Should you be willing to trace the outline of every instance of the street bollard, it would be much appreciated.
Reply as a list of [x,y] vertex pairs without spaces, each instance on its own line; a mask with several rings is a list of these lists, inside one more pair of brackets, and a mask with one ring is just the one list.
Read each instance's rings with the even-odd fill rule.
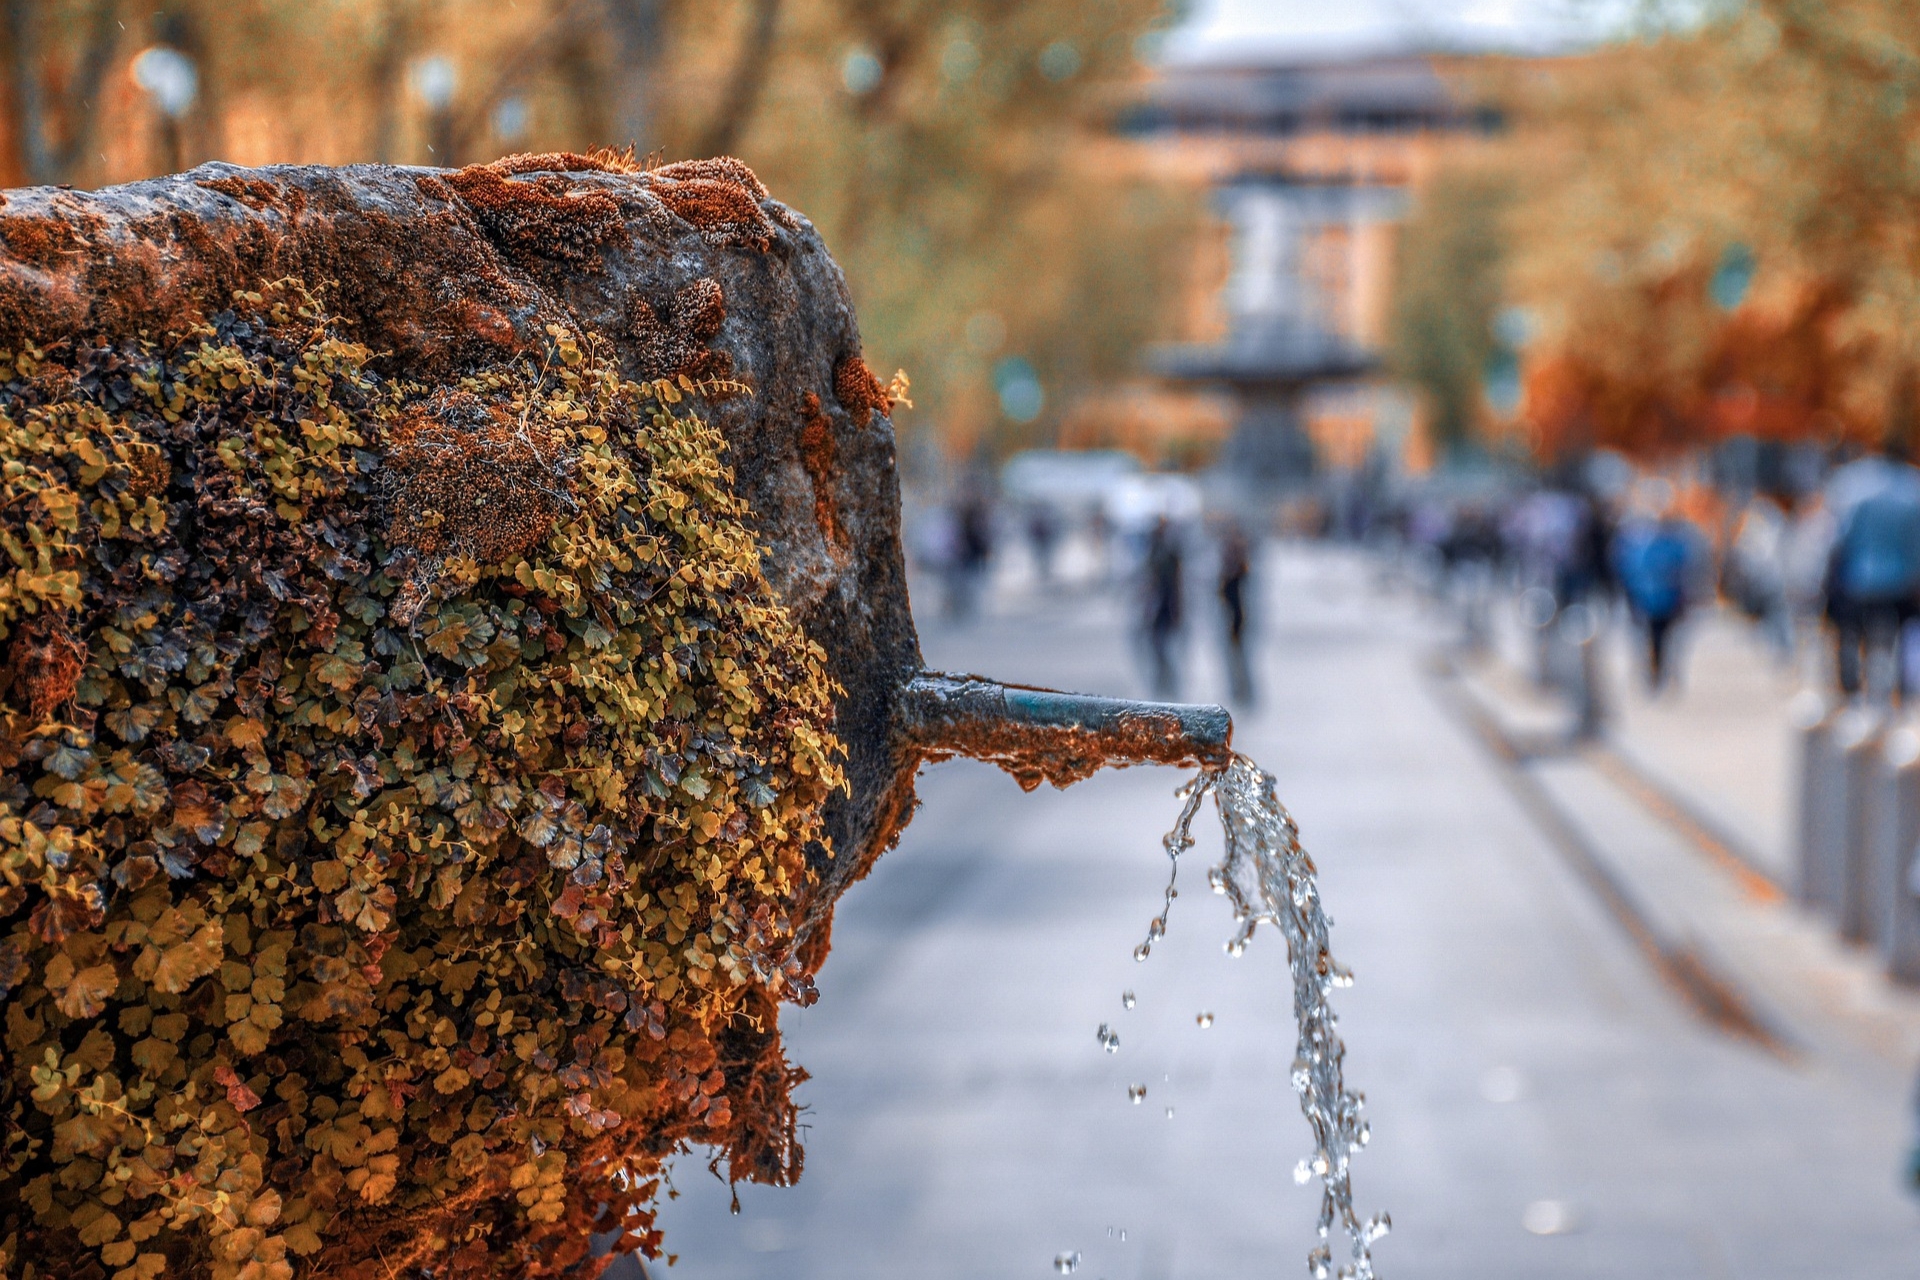
[[1535,685],[1543,689],[1550,688],[1556,683],[1555,642],[1555,623],[1558,613],[1558,605],[1552,593],[1543,587],[1532,587],[1521,593],[1517,609],[1519,620],[1526,631],[1530,645]]
[[1460,565],[1456,572],[1457,591],[1461,601],[1463,624],[1463,647],[1470,655],[1483,655],[1491,651],[1493,632],[1491,613],[1493,587],[1491,567],[1483,560],[1470,560]]
[[1879,947],[1890,976],[1904,983],[1920,983],[1920,899],[1911,883],[1916,844],[1920,844],[1920,728],[1909,722],[1887,733],[1880,773],[1881,800],[1878,807],[1873,856],[1876,906],[1872,941]]
[[1820,695],[1810,690],[1795,699],[1791,713],[1800,744],[1797,900],[1804,906],[1822,913],[1832,913],[1840,899],[1835,837],[1842,824],[1835,803],[1839,789],[1834,775],[1837,762],[1832,746],[1836,718]]
[[1561,613],[1558,638],[1574,650],[1568,672],[1571,695],[1576,713],[1575,736],[1585,741],[1598,736],[1604,722],[1604,701],[1599,646],[1601,613],[1593,606],[1583,602],[1570,606]]
[[1851,941],[1870,941],[1875,889],[1871,853],[1880,789],[1875,785],[1887,723],[1883,709],[1872,706],[1855,706],[1841,716],[1834,735],[1835,775],[1839,789],[1840,820],[1837,849],[1840,856],[1841,888],[1837,921],[1841,934]]

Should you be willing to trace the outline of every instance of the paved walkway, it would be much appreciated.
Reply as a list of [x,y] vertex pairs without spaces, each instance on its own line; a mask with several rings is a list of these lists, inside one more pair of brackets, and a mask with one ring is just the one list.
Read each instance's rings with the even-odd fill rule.
[[[1792,881],[1795,759],[1790,705],[1803,686],[1795,664],[1781,662],[1746,619],[1728,608],[1698,609],[1675,635],[1673,686],[1657,695],[1647,690],[1638,633],[1616,618],[1603,641],[1608,740],[1634,765],[1661,779],[1779,880]],[[1505,671],[1485,673],[1516,706],[1542,697],[1530,684],[1536,663],[1510,605],[1497,609],[1497,651]],[[1547,699],[1549,719],[1562,724],[1567,715],[1557,699]]]
[[[1910,1130],[1906,1052],[1836,1006],[1824,936],[1786,909],[1714,900],[1772,959],[1765,996],[1799,1048],[1785,1058],[1708,1028],[1681,1003],[1514,802],[1493,762],[1433,698],[1429,659],[1442,625],[1362,559],[1316,548],[1275,552],[1265,567],[1264,707],[1239,717],[1240,746],[1273,771],[1323,869],[1337,952],[1360,977],[1340,998],[1351,1080],[1368,1094],[1376,1141],[1355,1166],[1361,1209],[1389,1208],[1397,1227],[1377,1252],[1385,1276],[1499,1280],[1544,1277],[1910,1277],[1920,1271],[1920,1212],[1897,1184]],[[1227,913],[1201,886],[1217,835],[1192,854],[1168,938],[1142,966],[1128,955],[1159,900],[1175,772],[1149,769],[1101,776],[1068,791],[1024,795],[998,772],[959,761],[929,770],[908,836],[842,904],[818,1006],[784,1016],[793,1058],[810,1069],[806,1176],[791,1190],[742,1187],[740,1216],[699,1158],[683,1159],[664,1222],[681,1277],[1042,1277],[1063,1250],[1082,1253],[1081,1277],[1133,1280],[1296,1274],[1311,1240],[1315,1193],[1289,1176],[1309,1141],[1285,1081],[1293,1038],[1278,937],[1264,934],[1243,960],[1222,955]],[[1140,693],[1118,608],[1102,600],[1028,599],[961,632],[927,626],[926,651],[934,664],[1093,692]],[[1700,876],[1684,850],[1623,797],[1577,772],[1544,781],[1613,853]],[[1217,665],[1203,661],[1189,697],[1218,697]],[[1122,1036],[1112,1057],[1095,1042],[1102,1021]],[[1901,1026],[1901,997],[1872,988]],[[1144,1105],[1126,1102],[1133,1082],[1148,1084]]]

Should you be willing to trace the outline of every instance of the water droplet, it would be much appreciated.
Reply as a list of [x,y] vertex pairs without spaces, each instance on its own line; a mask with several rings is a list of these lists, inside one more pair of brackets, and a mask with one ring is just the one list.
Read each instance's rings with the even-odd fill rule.
[[1056,1271],[1061,1274],[1070,1274],[1077,1270],[1081,1262],[1081,1254],[1077,1251],[1068,1251],[1057,1254],[1053,1264]]
[[730,1207],[730,1214],[734,1216],[739,1216],[742,1210],[737,1190],[733,1192]]
[[1354,1134],[1354,1146],[1363,1148],[1370,1142],[1371,1134],[1370,1123],[1362,1122]]
[[1240,958],[1246,950],[1246,943],[1238,936],[1227,941],[1224,948],[1227,955],[1233,958]]
[[1330,1251],[1325,1245],[1317,1248],[1308,1257],[1308,1269],[1311,1276],[1316,1280],[1327,1280],[1331,1269],[1331,1256]]
[[1127,1241],[1127,1233],[1125,1229],[1121,1229],[1118,1237],[1119,1241],[1123,1243]]
[[1351,988],[1354,984],[1354,977],[1351,971],[1335,965],[1330,975],[1330,982],[1333,987],[1339,989]]
[[1303,1185],[1307,1183],[1313,1175],[1312,1167],[1306,1159],[1301,1159],[1296,1165],[1293,1171],[1293,1177],[1296,1184]]
[[1211,1027],[1214,1021],[1214,1015],[1209,1011],[1202,1011],[1196,1017],[1196,1022],[1197,1026],[1203,1029]]
[[1170,1106],[1165,1109],[1165,1117],[1170,1120],[1174,1118],[1175,1112],[1174,1107]]
[[1384,1237],[1391,1232],[1392,1224],[1390,1215],[1385,1212],[1381,1212],[1369,1220],[1363,1230],[1362,1237],[1364,1242],[1370,1244]]
[[1112,1031],[1108,1024],[1103,1023],[1098,1027],[1097,1039],[1108,1054],[1116,1053],[1120,1043],[1118,1035]]
[[1209,870],[1208,875],[1208,882],[1211,889],[1215,894],[1224,895],[1228,892],[1228,882],[1226,874],[1222,868],[1217,867]]
[[1135,947],[1133,951],[1133,957],[1136,962],[1144,962],[1149,956],[1151,952],[1151,948],[1150,944],[1146,942],[1142,942]]
[[1123,992],[1121,1000],[1124,1009],[1132,1009],[1136,1004],[1136,997],[1134,991],[1128,990]]
[[1166,928],[1165,915],[1154,917],[1149,923],[1147,938],[1149,942],[1157,941],[1165,936]]
[[1143,1083],[1137,1083],[1129,1086],[1128,1095],[1131,1102],[1135,1105],[1139,1105],[1143,1103],[1147,1093],[1147,1086]]

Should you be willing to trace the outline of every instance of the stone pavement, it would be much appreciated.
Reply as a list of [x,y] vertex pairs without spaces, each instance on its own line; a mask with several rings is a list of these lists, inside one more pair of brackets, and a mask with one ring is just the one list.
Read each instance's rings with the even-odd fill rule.
[[[1672,686],[1657,695],[1647,690],[1638,635],[1621,617],[1612,620],[1603,639],[1608,741],[1635,767],[1659,778],[1769,873],[1788,884],[1792,879],[1795,758],[1789,704],[1803,686],[1798,663],[1780,661],[1745,618],[1727,607],[1697,609],[1675,633]],[[1510,607],[1496,609],[1497,651],[1505,670],[1487,675],[1501,683],[1507,699],[1518,706],[1541,697],[1531,686],[1535,660]],[[1564,724],[1566,710],[1553,700],[1551,719]]]
[[[1435,699],[1429,657],[1446,627],[1362,557],[1315,547],[1271,549],[1263,566],[1262,709],[1240,716],[1239,745],[1274,772],[1323,871],[1336,951],[1359,977],[1340,997],[1351,1082],[1368,1094],[1376,1139],[1354,1169],[1360,1210],[1390,1209],[1397,1228],[1376,1250],[1384,1276],[1487,1280],[1551,1277],[1908,1277],[1920,1272],[1920,1214],[1897,1180],[1911,1135],[1909,1058],[1899,1036],[1877,1039],[1834,978],[1823,935],[1789,910],[1730,894],[1646,814],[1569,761],[1544,769],[1542,783],[1624,865],[1650,864],[1663,892],[1709,900],[1700,915],[1768,961],[1760,997],[1794,1045],[1777,1055],[1708,1027],[1669,989],[1503,787],[1498,767]],[[1118,1280],[1300,1274],[1318,1195],[1289,1176],[1310,1142],[1285,1081],[1293,1037],[1279,938],[1264,933],[1239,961],[1222,955],[1227,912],[1203,887],[1213,832],[1183,866],[1169,937],[1143,965],[1129,955],[1159,901],[1177,772],[1140,769],[1030,796],[989,768],[959,761],[928,770],[919,813],[901,845],[842,901],[819,1005],[784,1015],[792,1057],[810,1070],[806,1174],[795,1189],[740,1188],[741,1215],[698,1155],[682,1158],[663,1222],[680,1263],[655,1273],[685,1277],[1041,1277],[1064,1250],[1083,1254],[1078,1276]],[[1121,608],[1109,599],[1021,594],[966,630],[923,627],[931,663],[1090,692],[1139,694]],[[1202,660],[1188,697],[1219,697],[1218,664]],[[1095,1041],[1102,1021],[1122,1037],[1111,1057]],[[1742,952],[1714,951],[1752,985]],[[1876,987],[1897,1027],[1910,1010]]]

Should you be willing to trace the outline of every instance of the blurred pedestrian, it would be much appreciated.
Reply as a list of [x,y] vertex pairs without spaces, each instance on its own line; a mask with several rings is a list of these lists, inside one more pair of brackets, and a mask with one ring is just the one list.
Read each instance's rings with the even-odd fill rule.
[[1889,687],[1905,691],[1897,649],[1901,629],[1914,615],[1916,595],[1920,593],[1920,473],[1896,457],[1864,459],[1842,468],[1834,477],[1838,527],[1828,573],[1827,608],[1835,630],[1837,676],[1842,689],[1850,697],[1861,692],[1867,663],[1885,666]]
[[1027,516],[1026,532],[1039,583],[1044,586],[1052,583],[1054,568],[1054,555],[1059,533],[1059,525],[1051,506],[1043,501],[1036,501],[1030,506]]
[[1222,605],[1230,697],[1237,705],[1251,706],[1255,693],[1247,649],[1248,604],[1252,573],[1250,540],[1238,521],[1230,521],[1226,526],[1219,549],[1219,596]]
[[1723,578],[1725,594],[1760,630],[1783,664],[1791,661],[1795,651],[1791,610],[1788,597],[1787,566],[1789,523],[1784,505],[1766,493],[1755,493],[1743,508],[1729,546]]
[[1690,586],[1699,561],[1698,536],[1691,525],[1668,508],[1657,518],[1643,517],[1625,525],[1615,539],[1615,567],[1620,586],[1645,638],[1649,689],[1658,692],[1667,686],[1670,673],[1670,640],[1690,604]]
[[1177,645],[1183,622],[1183,564],[1179,536],[1170,519],[1161,515],[1152,527],[1142,561],[1143,630],[1151,666],[1151,680],[1154,697],[1170,701],[1178,696]]
[[961,497],[954,515],[954,549],[949,561],[949,616],[956,621],[964,621],[974,616],[993,550],[992,509],[986,496],[979,488],[969,487]]
[[1838,533],[1838,522],[1824,496],[1816,489],[1804,497],[1793,510],[1783,537],[1782,562],[1784,596],[1791,621],[1793,648],[1809,685],[1823,685],[1826,679],[1818,642],[1827,586],[1828,569]]

